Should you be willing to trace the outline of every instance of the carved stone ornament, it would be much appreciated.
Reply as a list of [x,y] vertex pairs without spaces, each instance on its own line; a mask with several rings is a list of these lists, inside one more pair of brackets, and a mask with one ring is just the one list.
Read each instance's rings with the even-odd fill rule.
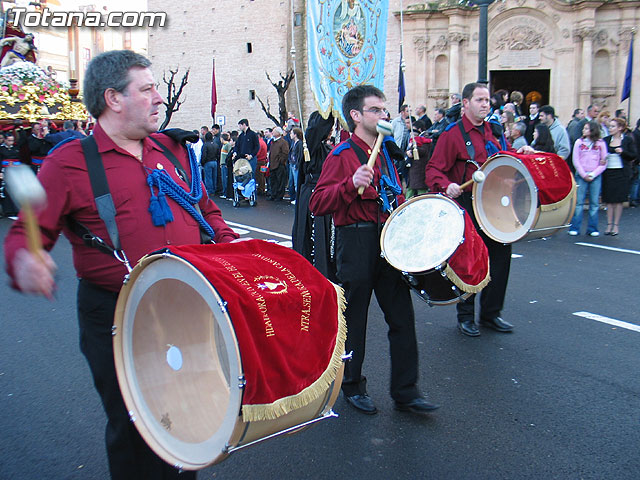
[[589,39],[593,40],[596,34],[596,31],[591,27],[580,27],[573,30],[573,35],[575,39],[582,40]]
[[566,39],[570,38],[571,34],[571,33],[568,28],[567,30],[566,28],[562,30],[562,36],[565,40]]
[[595,38],[595,43],[599,46],[606,46],[607,42],[609,38],[608,32],[605,30],[601,30],[596,33]]
[[446,51],[448,47],[448,41],[446,35],[440,35],[436,43],[430,48],[427,50],[442,51]]
[[422,60],[425,52],[427,48],[429,41],[429,37],[425,35],[426,36],[417,36],[413,37],[413,40],[415,48],[419,56],[420,60]]
[[541,49],[545,48],[546,42],[545,34],[526,26],[512,27],[508,32],[497,39],[495,46],[495,50],[526,50]]
[[470,35],[458,32],[448,33],[448,39],[449,43],[460,43],[463,41],[468,41]]

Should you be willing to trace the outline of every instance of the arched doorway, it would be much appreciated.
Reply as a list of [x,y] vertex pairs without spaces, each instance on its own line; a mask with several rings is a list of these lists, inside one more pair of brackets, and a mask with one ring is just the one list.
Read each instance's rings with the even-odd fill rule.
[[[520,91],[527,99],[527,94],[533,91],[539,92],[542,97],[539,104],[544,105],[549,104],[550,84],[550,70],[492,70],[489,77],[491,89],[491,93],[500,89],[506,90],[509,92],[516,90]],[[528,105],[525,100],[525,105],[523,105],[523,114],[528,114]]]

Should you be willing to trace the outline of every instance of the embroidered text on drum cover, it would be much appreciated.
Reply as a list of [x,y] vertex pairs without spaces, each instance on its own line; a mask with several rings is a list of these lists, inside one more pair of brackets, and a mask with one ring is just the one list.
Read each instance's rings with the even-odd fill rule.
[[302,306],[300,324],[300,331],[305,332],[309,332],[311,309],[311,295],[308,289],[304,285],[289,269],[278,262],[268,257],[258,254],[253,254],[253,256],[271,264],[276,268],[280,270],[291,283],[293,286],[299,290],[302,298]]
[[238,283],[244,287],[255,300],[259,310],[262,314],[265,327],[265,331],[266,337],[270,337],[275,336],[275,331],[271,320],[269,316],[265,298],[249,283],[241,272],[232,264],[220,257],[212,257],[212,260],[217,262],[223,266],[226,270],[230,272],[233,277]]

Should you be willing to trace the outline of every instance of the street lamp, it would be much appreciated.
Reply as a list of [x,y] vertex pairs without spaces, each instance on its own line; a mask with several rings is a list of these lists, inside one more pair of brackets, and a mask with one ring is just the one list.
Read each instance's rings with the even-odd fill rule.
[[488,6],[494,2],[494,0],[473,0],[472,3],[478,5],[480,13],[479,22],[479,37],[478,39],[479,43],[478,66],[478,82],[488,84],[487,71],[487,54],[488,32]]

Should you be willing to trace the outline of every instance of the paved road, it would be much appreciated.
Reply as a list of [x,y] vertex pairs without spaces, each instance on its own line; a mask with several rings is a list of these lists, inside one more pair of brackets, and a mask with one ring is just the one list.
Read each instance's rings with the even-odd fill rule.
[[[630,209],[624,211],[619,237],[570,237],[563,232],[547,240],[516,243],[504,316],[517,326],[513,335],[483,331],[481,338],[465,338],[455,330],[455,307],[430,307],[415,298],[419,340],[421,385],[425,393],[443,407],[429,418],[417,418],[394,411],[388,392],[389,352],[383,320],[375,301],[372,306],[365,372],[368,376],[370,392],[381,412],[372,418],[351,410],[340,397],[334,407],[341,417],[323,422],[305,432],[269,441],[233,455],[227,461],[202,471],[200,479],[319,479],[344,477],[370,479],[637,479],[640,474],[640,374],[640,320],[637,296],[640,255],[640,210]],[[76,282],[71,271],[69,245],[63,238],[52,253],[60,266],[57,299],[52,302],[16,294],[3,281],[0,287],[0,412],[0,479],[103,479],[108,477],[103,442],[104,417],[84,360],[78,351],[74,301]],[[255,209],[245,205],[234,209],[228,201],[220,200],[226,218],[239,230],[243,224],[280,234],[251,231],[250,236],[286,242],[291,228],[293,206],[262,201]],[[4,238],[11,221],[0,218],[0,238]],[[614,325],[600,321],[609,319],[626,322]]]

